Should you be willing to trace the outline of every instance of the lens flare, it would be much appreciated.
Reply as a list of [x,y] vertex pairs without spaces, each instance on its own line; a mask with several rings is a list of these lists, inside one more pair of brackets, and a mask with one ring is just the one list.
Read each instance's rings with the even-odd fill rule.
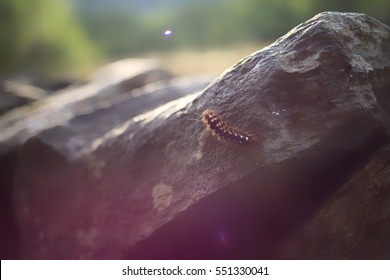
[[164,35],[164,36],[168,37],[172,35],[173,34],[172,30],[165,30]]

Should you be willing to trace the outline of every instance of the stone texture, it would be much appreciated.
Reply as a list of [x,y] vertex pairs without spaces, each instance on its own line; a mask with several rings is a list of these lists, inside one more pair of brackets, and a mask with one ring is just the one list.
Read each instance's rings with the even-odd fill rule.
[[390,244],[389,240],[390,228],[390,146],[383,147],[371,158],[369,162],[353,175],[351,179],[321,207],[320,211],[302,227],[300,227],[283,243],[279,247],[278,257],[289,259],[390,259]]
[[[89,113],[77,115],[60,125],[42,132],[37,136],[41,142],[51,149],[54,149],[63,160],[74,161],[85,154],[89,154],[91,149],[90,144],[95,141],[99,141],[105,134],[109,134],[112,129],[131,118],[141,113],[145,112],[169,101],[175,99],[194,93],[203,89],[207,86],[211,79],[209,76],[200,76],[198,77],[182,77],[150,83],[142,87],[94,103],[95,110]],[[9,231],[3,231],[4,237],[2,240],[14,240],[16,233],[14,221],[9,219],[9,213],[12,208],[9,204],[10,191],[12,191],[14,167],[18,151],[14,149],[10,152],[2,155],[0,162],[0,177],[3,184],[1,189],[4,209],[3,213],[7,213],[4,224],[8,225]],[[92,154],[90,164],[93,169],[93,176],[98,177],[102,166],[100,161],[94,163]]]
[[40,132],[46,129],[60,125],[66,122],[73,117],[79,115],[94,111],[98,107],[101,102],[107,101],[118,95],[127,93],[133,89],[138,88],[151,82],[166,79],[171,76],[164,70],[154,60],[130,59],[108,65],[97,71],[96,78],[89,83],[79,87],[62,90],[53,95],[33,103],[28,106],[24,106],[11,111],[4,115],[0,119],[0,127],[2,132],[0,135],[0,155],[9,152],[14,148]]
[[[278,258],[281,244],[324,205],[335,193],[348,187],[348,179],[356,175],[372,156],[379,153],[388,142],[390,71],[390,28],[363,14],[339,13],[322,13],[297,27],[268,47],[242,60],[207,87],[201,95],[189,95],[133,118],[83,146],[83,152],[69,158],[69,149],[62,149],[50,141],[50,130],[40,134],[26,142],[17,158],[14,185],[14,211],[18,236],[19,258],[105,258],[167,259],[174,258],[197,259]],[[211,108],[227,123],[252,135],[258,140],[250,146],[219,141],[208,132],[200,120],[200,113]],[[384,221],[378,229],[370,229],[372,238],[381,230],[388,234],[388,227]],[[389,186],[385,183],[382,192],[387,192]],[[366,241],[360,248],[370,247]]]
[[28,104],[32,102],[40,99],[46,96],[47,93],[42,89],[29,84],[22,81],[14,80],[3,80],[0,85],[0,115],[1,115],[10,110],[16,107]]
[[[91,83],[78,87],[74,86],[37,102],[30,106],[14,110],[3,116],[0,120],[1,125],[0,142],[0,196],[1,214],[0,221],[4,229],[0,234],[0,251],[9,256],[15,256],[14,241],[18,234],[13,216],[12,197],[16,158],[19,153],[19,147],[30,138],[37,134],[42,133],[41,140],[48,142],[67,158],[79,157],[84,150],[88,151],[88,145],[96,139],[107,133],[116,126],[132,117],[176,98],[201,90],[209,83],[211,78],[207,76],[199,77],[186,77],[166,79],[169,75],[154,62],[147,60],[125,60],[103,68]],[[110,70],[115,73],[110,75]],[[54,127],[46,132],[41,132]]]
[[145,86],[98,103],[95,110],[89,113],[76,116],[62,125],[56,127],[45,131],[39,135],[40,141],[44,142],[59,153],[69,160],[73,160],[89,153],[91,148],[90,144],[94,141],[100,141],[105,134],[109,134],[111,130],[132,118],[146,112],[172,100],[180,98],[197,92],[202,90],[210,83],[211,79],[208,75],[198,77],[183,77],[151,83]]

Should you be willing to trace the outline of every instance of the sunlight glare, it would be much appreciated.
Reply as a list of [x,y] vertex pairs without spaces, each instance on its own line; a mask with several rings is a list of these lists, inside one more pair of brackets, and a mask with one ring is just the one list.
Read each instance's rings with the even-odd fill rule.
[[172,30],[168,30],[170,29],[166,30],[164,33],[164,36],[168,37],[172,35],[173,34]]

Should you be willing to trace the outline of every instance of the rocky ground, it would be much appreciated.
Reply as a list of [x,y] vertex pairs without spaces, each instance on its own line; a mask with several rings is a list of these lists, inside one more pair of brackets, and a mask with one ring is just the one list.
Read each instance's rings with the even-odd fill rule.
[[[210,77],[174,77],[154,61],[131,59],[111,64],[100,70],[91,82],[58,88],[52,92],[32,85],[4,82],[1,90],[9,96],[14,94],[19,101],[2,106],[0,119],[1,245],[2,258],[43,259],[349,259],[381,259],[390,257],[390,152],[389,137],[390,121],[390,28],[363,14],[333,12],[320,14],[297,27],[271,45],[245,58],[212,82]],[[223,129],[208,122],[209,130],[202,120],[202,113],[207,110],[214,112]],[[240,135],[248,135],[251,141],[240,143]]]

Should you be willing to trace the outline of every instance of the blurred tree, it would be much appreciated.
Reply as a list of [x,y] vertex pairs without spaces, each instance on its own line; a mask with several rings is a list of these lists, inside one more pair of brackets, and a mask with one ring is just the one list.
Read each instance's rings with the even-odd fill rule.
[[301,0],[294,1],[272,0],[248,0],[245,6],[245,17],[244,21],[246,26],[250,32],[252,36],[258,40],[271,40],[283,35],[305,19],[305,5],[303,5]]
[[[390,18],[390,0],[297,0],[293,1],[277,0],[248,0],[244,1],[226,0],[152,0],[139,1],[121,0],[112,1],[96,0],[85,0],[81,1],[73,0],[78,4],[80,17],[83,21],[90,37],[105,55],[116,58],[142,53],[153,50],[166,50],[180,47],[195,48],[223,47],[229,44],[244,43],[250,41],[269,41],[278,38],[300,23],[323,11],[339,11],[362,12],[388,23]],[[173,35],[169,37],[163,37],[164,28],[173,29]]]
[[144,40],[146,36],[147,26],[141,23],[141,20],[133,15],[127,10],[124,11],[118,8],[94,9],[93,8],[81,12],[80,17],[84,25],[88,31],[89,36],[95,43],[102,53],[111,57],[118,57],[123,56],[145,49],[146,45]]
[[207,47],[219,45],[219,46],[232,41],[232,38],[237,38],[237,31],[235,27],[239,27],[234,23],[238,20],[234,13],[227,6],[219,5],[192,5],[186,7],[181,11],[173,16],[172,24],[175,31],[175,38],[177,41],[177,46],[196,47]]
[[390,0],[330,0],[326,1],[320,0],[311,0],[309,1],[305,0],[309,9],[310,13],[315,14],[319,12],[326,11],[354,12],[365,13],[387,24],[390,24]]
[[2,62],[0,66],[0,75],[9,74],[19,72],[26,72],[43,75],[50,75],[58,73],[69,73],[76,70],[83,70],[94,60],[94,53],[92,45],[89,43],[77,22],[72,15],[72,11],[63,1],[57,0],[38,0],[34,1],[16,0],[0,0],[0,59]]

